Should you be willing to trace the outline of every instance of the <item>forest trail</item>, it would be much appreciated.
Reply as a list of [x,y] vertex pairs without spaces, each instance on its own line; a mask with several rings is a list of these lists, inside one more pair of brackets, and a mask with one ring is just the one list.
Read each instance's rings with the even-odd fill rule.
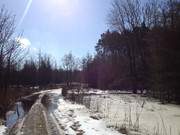
[[43,135],[41,134],[45,135],[48,135],[48,133],[46,125],[46,118],[45,118],[46,116],[44,115],[45,113],[43,106],[39,103],[35,103],[32,107],[29,113],[26,117],[23,124],[22,128],[18,134],[19,135]]
[[[71,102],[64,100],[61,94],[61,90],[59,88],[58,90],[54,90],[45,92],[42,92],[39,97],[23,120],[17,124],[16,129],[11,131],[10,135],[64,135],[91,135],[92,133],[98,135],[121,135],[120,133],[110,128],[107,128],[105,123],[104,121],[100,119],[101,120],[94,119],[90,117],[90,112],[85,106],[71,103]],[[48,107],[42,103],[42,102],[44,95],[48,95]]]
[[[53,90],[47,90],[49,91],[44,91],[39,93],[39,97],[36,102],[35,102],[26,116],[19,122],[18,121],[14,128],[10,131],[9,135],[61,135],[59,131],[58,131],[56,126],[55,123],[51,122],[51,118],[47,118],[50,116],[48,115],[47,114],[47,110],[42,103],[42,99],[45,94],[49,94],[47,93]],[[34,93],[34,94],[38,94],[38,93]],[[52,133],[52,128],[53,130],[53,132]],[[53,128],[51,127],[53,126]]]

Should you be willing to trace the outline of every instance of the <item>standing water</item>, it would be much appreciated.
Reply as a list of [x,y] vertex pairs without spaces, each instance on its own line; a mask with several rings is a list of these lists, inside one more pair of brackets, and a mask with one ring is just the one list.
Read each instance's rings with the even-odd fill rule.
[[6,114],[6,125],[8,128],[12,128],[16,123],[18,120],[23,118],[25,113],[23,107],[22,102],[16,102],[13,108],[13,110],[8,111]]

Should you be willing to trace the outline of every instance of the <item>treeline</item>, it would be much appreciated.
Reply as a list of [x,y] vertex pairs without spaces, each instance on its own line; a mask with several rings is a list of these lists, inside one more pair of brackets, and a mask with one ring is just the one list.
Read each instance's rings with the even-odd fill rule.
[[68,86],[70,86],[72,82],[78,82],[80,79],[80,73],[77,63],[78,65],[78,60],[72,54],[72,53],[65,54],[62,60],[62,65],[58,67],[55,60],[54,60],[49,56],[47,54],[43,54],[39,53],[38,56],[38,58],[36,59],[25,60],[25,63],[23,64],[21,69],[17,71],[18,77],[19,75],[19,80],[15,79],[19,82],[15,82],[15,84],[20,84],[24,86],[30,87],[34,87],[37,86],[41,88],[47,88],[48,85],[53,85],[57,84],[64,83]]
[[[108,16],[108,21],[110,29],[101,35],[101,37],[95,47],[96,51],[95,55],[88,54],[80,60],[70,53],[64,55],[60,65],[56,64],[55,60],[46,54],[39,52],[36,59],[34,55],[31,59],[27,59],[27,52],[21,46],[20,40],[21,36],[15,36],[15,19],[5,8],[1,8],[0,13],[0,111],[7,104],[6,100],[12,100],[9,98],[10,90],[14,87],[19,87],[33,88],[37,87],[45,89],[47,86],[57,84],[63,83],[70,87],[73,82],[87,83],[90,87],[104,89],[132,90],[135,94],[139,89],[142,93],[145,89],[148,95],[161,99],[163,101],[175,101],[180,103],[180,45],[180,0],[150,0],[146,1],[138,0],[114,0]],[[18,93],[20,89],[15,89]]]
[[146,1],[136,0],[114,0],[112,3],[112,7],[108,16],[108,22],[112,29],[102,34],[95,48],[97,52],[93,59],[89,54],[84,60],[84,71],[85,81],[89,83],[93,87],[97,87],[103,89],[117,89],[134,90],[132,91],[137,94],[137,90],[146,90],[149,95],[160,99],[163,101],[175,101],[180,103],[180,84],[179,86],[180,78],[180,0],[150,0]]
[[[22,64],[22,68],[16,72],[17,74],[15,77],[15,81],[14,83],[15,85],[18,84],[28,87],[39,87],[44,88],[48,85],[50,84],[54,84],[62,82],[63,77],[64,75],[62,69],[58,69],[54,63],[52,63],[52,59],[48,55],[39,53],[37,60],[32,58],[28,60],[25,60],[24,64]],[[18,75],[19,77],[17,77]],[[16,79],[18,78],[18,80]]]
[[56,84],[65,83],[69,86],[72,82],[76,82],[80,80],[78,76],[80,75],[79,70],[77,59],[70,53],[66,54],[63,58],[61,67],[56,65],[56,61],[46,54],[39,52],[37,57],[35,56],[29,59],[28,49],[24,48],[21,42],[22,35],[20,34],[17,35],[15,28],[15,17],[3,7],[0,10],[0,117],[5,114],[10,105],[16,100],[22,96],[29,94],[35,90],[48,89],[56,86]]

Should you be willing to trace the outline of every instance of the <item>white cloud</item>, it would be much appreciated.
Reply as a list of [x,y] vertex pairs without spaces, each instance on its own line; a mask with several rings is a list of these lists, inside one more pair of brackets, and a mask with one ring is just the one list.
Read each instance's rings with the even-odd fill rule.
[[17,40],[19,43],[21,47],[25,49],[30,47],[31,43],[29,40],[30,39],[24,38],[20,37],[22,38],[18,38]]

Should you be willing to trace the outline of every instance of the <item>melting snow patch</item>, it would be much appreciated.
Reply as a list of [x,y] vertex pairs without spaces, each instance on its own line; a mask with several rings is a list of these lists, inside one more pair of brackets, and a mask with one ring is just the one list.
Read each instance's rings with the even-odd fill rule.
[[60,97],[57,103],[58,104],[58,108],[53,111],[51,115],[56,119],[57,123],[64,132],[69,135],[121,135],[119,132],[114,130],[115,129],[107,128],[104,120],[103,122],[103,119],[94,119],[89,116],[92,116],[89,111],[85,106],[71,103],[72,102],[67,101]]
[[6,127],[2,125],[0,127],[0,135],[4,135],[5,131],[6,131]]
[[80,125],[81,123],[81,128],[84,132],[85,130],[85,135],[93,135],[91,134],[96,135],[121,135],[121,134],[113,129],[109,128],[107,128],[105,122],[102,120],[98,120],[90,118],[90,116],[89,112],[85,109],[83,110],[76,110],[76,121],[79,121]]

